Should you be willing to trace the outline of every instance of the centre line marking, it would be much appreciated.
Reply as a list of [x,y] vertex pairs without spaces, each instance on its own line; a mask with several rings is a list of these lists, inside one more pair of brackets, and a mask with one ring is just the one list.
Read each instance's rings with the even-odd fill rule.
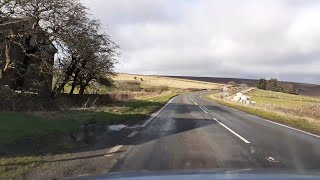
[[134,131],[126,137],[130,138],[133,137],[139,133],[139,131]]
[[200,105],[199,107],[200,109],[207,114],[209,113],[205,110],[204,111],[204,107],[203,109]]
[[114,147],[109,150],[106,155],[103,156],[110,157],[114,155],[114,153],[115,153],[123,147],[123,145],[118,145]]
[[195,102],[194,103],[195,105],[199,105]]
[[250,142],[235,132],[225,125],[215,118],[212,118],[222,126],[232,133],[243,141],[248,144],[250,144]]

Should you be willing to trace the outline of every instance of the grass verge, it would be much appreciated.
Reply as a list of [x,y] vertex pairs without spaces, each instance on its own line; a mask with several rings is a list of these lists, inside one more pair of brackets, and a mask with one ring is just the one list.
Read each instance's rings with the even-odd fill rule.
[[[42,143],[47,146],[43,149],[38,149],[39,152],[47,152],[53,150],[55,152],[48,152],[54,154],[58,152],[62,154],[69,150],[78,147],[68,144],[64,144],[63,141],[56,141],[60,134],[64,134],[75,130],[83,124],[93,122],[105,125],[114,124],[134,124],[141,120],[143,120],[155,111],[162,107],[166,102],[178,93],[167,93],[154,97],[149,97],[122,103],[113,104],[109,106],[96,109],[82,110],[76,110],[60,112],[16,113],[18,112],[0,112],[0,154],[0,179],[12,179],[25,173],[31,169],[38,166],[49,162],[56,158],[57,155],[37,155],[37,153],[29,155],[25,155],[21,154],[17,155],[12,155],[10,151],[14,151],[17,149],[28,149],[27,145],[32,145],[35,143]],[[26,140],[26,137],[31,144],[26,143],[20,144],[16,144],[22,139]]]
[[316,123],[310,122],[307,119],[296,117],[287,116],[287,115],[269,111],[257,108],[252,106],[248,106],[231,102],[227,102],[219,99],[215,97],[212,95],[205,95],[204,98],[211,100],[219,104],[236,109],[240,110],[247,113],[251,114],[276,122],[290,126],[299,129],[315,134],[320,135],[320,125]]

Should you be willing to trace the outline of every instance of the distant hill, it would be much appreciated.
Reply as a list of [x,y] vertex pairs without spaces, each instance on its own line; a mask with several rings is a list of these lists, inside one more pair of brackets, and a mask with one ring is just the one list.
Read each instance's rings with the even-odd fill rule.
[[[164,77],[169,77],[183,79],[194,80],[206,82],[210,82],[214,83],[225,84],[231,81],[233,81],[237,83],[237,84],[241,84],[243,83],[249,85],[247,86],[251,86],[255,87],[256,85],[257,80],[251,79],[245,79],[231,78],[227,78],[207,77],[202,77],[182,76],[166,76]],[[285,83],[290,83],[294,85],[295,87],[299,89],[299,94],[303,95],[314,96],[320,96],[320,85],[311,84],[292,82],[287,82]]]
[[145,75],[131,74],[119,73],[112,79],[117,82],[126,81],[134,81],[132,80],[138,81],[141,85],[143,87],[162,86],[166,86],[171,88],[188,89],[219,89],[223,87],[225,85],[221,84],[204,82],[205,81],[199,81],[173,78],[161,76],[151,76]]

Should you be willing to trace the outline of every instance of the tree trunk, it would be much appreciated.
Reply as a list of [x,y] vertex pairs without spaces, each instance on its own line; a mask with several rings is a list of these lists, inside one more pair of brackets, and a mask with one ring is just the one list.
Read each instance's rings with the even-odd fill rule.
[[71,89],[69,95],[70,93],[70,96],[74,94],[74,91],[76,87],[78,80],[78,76],[80,72],[80,68],[79,70],[78,68],[73,78],[73,81]]
[[75,68],[75,64],[73,63],[74,61],[74,57],[72,57],[73,61],[68,68],[67,73],[66,71],[65,76],[61,84],[56,88],[55,87],[55,91],[54,89],[51,94],[51,98],[54,98],[60,94],[61,94],[61,93],[65,86],[69,81],[69,79],[72,75],[72,71],[73,72]]
[[82,95],[84,94],[85,90],[88,85],[88,82],[86,82],[80,85],[80,87],[79,94]]
[[86,86],[82,85],[80,87],[79,94],[82,95],[83,95],[85,90]]
[[69,94],[71,97],[74,93],[74,91],[76,87],[76,83],[74,81],[71,88],[71,89],[69,93]]
[[1,67],[0,78],[1,79],[4,75],[6,71],[10,68],[11,64],[11,59],[10,52],[11,50],[10,45],[7,41],[5,48],[5,54],[4,52],[5,57],[5,61],[3,65],[3,67]]

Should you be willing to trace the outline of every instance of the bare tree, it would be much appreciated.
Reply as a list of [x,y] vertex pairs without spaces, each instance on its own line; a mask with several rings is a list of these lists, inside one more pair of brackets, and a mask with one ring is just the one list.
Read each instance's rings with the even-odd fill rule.
[[[72,86],[71,95],[76,87],[80,87],[82,93],[92,80],[107,77],[113,73],[113,67],[115,60],[117,46],[111,41],[109,36],[100,32],[101,28],[99,21],[90,18],[85,7],[77,0],[0,0],[0,27],[1,33],[0,46],[3,51],[0,51],[0,79],[4,73],[10,69],[19,69],[20,77],[19,81],[24,82],[24,75],[28,70],[32,69],[29,62],[31,58],[37,58],[42,64],[37,71],[32,73],[50,73],[54,75],[55,79],[55,84],[52,95],[55,96],[61,93],[66,85],[71,82]],[[10,56],[10,49],[12,45],[20,47],[25,56],[23,63],[19,64],[15,64]],[[53,44],[58,52],[54,65],[45,61],[52,53],[48,55],[47,51],[43,50],[43,45]]]
[[[22,84],[25,79],[24,75],[31,71],[30,73],[46,74],[52,74],[53,62],[48,60],[54,52],[52,42],[60,42],[63,35],[70,33],[68,25],[72,23],[82,23],[77,21],[79,13],[85,13],[85,7],[75,0],[1,0],[0,7],[0,27],[2,34],[1,44],[5,47],[4,53],[5,61],[1,63],[0,79],[8,70],[14,70],[17,78],[15,79],[18,84]],[[24,54],[24,59],[21,61],[12,61],[11,55],[17,53],[12,50],[16,49]],[[32,59],[37,59],[38,63],[37,68],[30,68]]]
[[114,63],[116,63],[115,57],[117,56],[117,51],[118,46],[113,43],[108,35],[99,32],[101,27],[99,20],[93,20],[87,19],[87,21],[81,24],[81,29],[77,32],[75,37],[71,40],[67,42],[67,47],[66,53],[70,58],[67,60],[61,61],[61,67],[64,74],[62,79],[56,84],[55,89],[55,94],[59,94],[63,88],[67,83],[71,83],[71,91],[69,92],[72,96],[76,87],[80,88],[79,93],[83,94],[86,88],[92,80],[99,80],[103,79],[108,80],[108,76],[113,75],[113,71]]

